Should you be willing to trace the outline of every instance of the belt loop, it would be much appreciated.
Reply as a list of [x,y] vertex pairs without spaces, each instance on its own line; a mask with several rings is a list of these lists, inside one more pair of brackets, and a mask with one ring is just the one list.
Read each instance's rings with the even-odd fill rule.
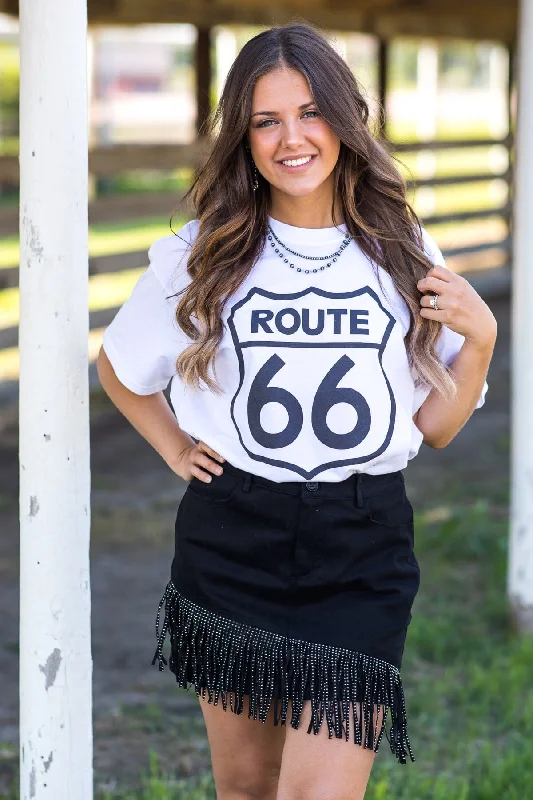
[[251,487],[252,481],[252,476],[250,473],[246,473],[244,477],[242,488],[244,492],[249,492]]
[[361,486],[363,478],[363,473],[356,473],[356,504],[358,508],[362,508],[364,504],[362,492],[362,486]]

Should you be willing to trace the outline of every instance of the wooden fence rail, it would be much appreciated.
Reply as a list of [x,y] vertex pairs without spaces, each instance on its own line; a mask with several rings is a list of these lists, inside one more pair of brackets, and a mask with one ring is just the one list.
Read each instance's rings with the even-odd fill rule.
[[[179,206],[182,196],[179,192],[165,191],[156,191],[152,192],[134,192],[129,194],[104,196],[100,197],[89,203],[89,223],[91,224],[119,222],[142,217],[169,217],[173,209]],[[19,227],[19,211],[17,206],[0,209],[0,236],[17,236]]]
[[[509,167],[500,173],[461,174],[408,181],[409,187],[434,187],[460,185],[498,180],[503,180],[508,186],[508,199],[503,205],[486,208],[424,216],[424,225],[429,226],[495,218],[503,220],[507,226],[506,236],[497,242],[489,241],[443,249],[445,257],[465,256],[496,250],[504,252],[506,260],[503,269],[508,269],[511,255],[511,231],[512,139],[509,135],[502,139],[482,139],[403,143],[390,145],[396,153],[478,148],[499,145],[505,147],[509,154]],[[181,167],[195,167],[205,156],[209,144],[204,139],[189,145],[120,145],[92,150],[89,161],[90,173],[98,177],[111,177],[125,171],[142,169],[171,170]],[[100,197],[89,204],[89,218],[91,222],[115,222],[128,219],[162,215],[169,216],[173,209],[178,208],[183,197],[178,192],[146,192]],[[147,262],[147,250],[135,250],[116,254],[91,257],[89,261],[89,275],[110,274],[145,266]],[[18,208],[0,209],[0,234],[15,234],[18,230]],[[0,157],[0,182],[18,181],[18,158]],[[105,327],[116,313],[117,308],[108,308],[90,313],[90,329]],[[17,287],[19,271],[17,264],[0,270],[0,290]],[[18,335],[17,326],[0,329],[0,350],[17,346]]]
[[[97,177],[113,177],[120,173],[138,169],[151,170],[162,170],[169,171],[181,168],[191,168],[203,159],[210,143],[205,139],[199,139],[189,144],[180,145],[166,144],[118,144],[110,146],[101,146],[91,149],[89,156],[89,173]],[[15,156],[1,156],[0,161],[0,183],[9,183],[18,187],[19,179],[19,159]]]

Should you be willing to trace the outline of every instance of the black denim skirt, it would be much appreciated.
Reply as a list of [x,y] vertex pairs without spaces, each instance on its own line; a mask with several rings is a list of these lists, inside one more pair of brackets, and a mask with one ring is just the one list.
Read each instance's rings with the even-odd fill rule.
[[[237,713],[243,713],[243,695],[249,695],[249,715],[264,722],[273,706],[274,722],[298,728],[305,701],[310,701],[312,714],[308,732],[316,733],[324,723],[330,734],[378,751],[384,732],[399,763],[415,760],[407,732],[407,716],[400,670],[412,605],[419,587],[420,571],[414,552],[413,509],[406,495],[402,471],[380,475],[356,474],[341,482],[274,482],[224,464],[224,473],[207,484],[195,478],[190,482],[179,506],[175,527],[175,552],[169,580],[159,604],[156,621],[157,648],[152,662],[162,670],[167,664],[181,686],[205,697]],[[163,652],[167,633],[171,641],[168,662]]]

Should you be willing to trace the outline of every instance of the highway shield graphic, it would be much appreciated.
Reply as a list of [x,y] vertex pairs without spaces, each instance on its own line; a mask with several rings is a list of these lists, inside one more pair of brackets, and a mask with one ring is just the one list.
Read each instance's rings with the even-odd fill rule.
[[377,294],[366,285],[357,291],[346,293],[327,292],[314,288],[291,294],[278,294],[255,288],[231,308],[228,324],[239,362],[240,382],[231,404],[232,418],[242,445],[252,459],[288,469],[308,480],[331,467],[349,464],[362,464],[373,459],[388,447],[394,427],[396,408],[391,386],[382,366],[383,354],[396,320],[383,306]]

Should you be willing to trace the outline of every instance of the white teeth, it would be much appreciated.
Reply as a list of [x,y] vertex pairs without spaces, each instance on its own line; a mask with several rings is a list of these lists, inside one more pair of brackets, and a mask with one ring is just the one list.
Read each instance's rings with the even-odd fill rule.
[[312,156],[308,156],[303,158],[290,160],[286,160],[282,161],[283,164],[289,166],[297,166],[302,165],[307,163],[311,160]]

